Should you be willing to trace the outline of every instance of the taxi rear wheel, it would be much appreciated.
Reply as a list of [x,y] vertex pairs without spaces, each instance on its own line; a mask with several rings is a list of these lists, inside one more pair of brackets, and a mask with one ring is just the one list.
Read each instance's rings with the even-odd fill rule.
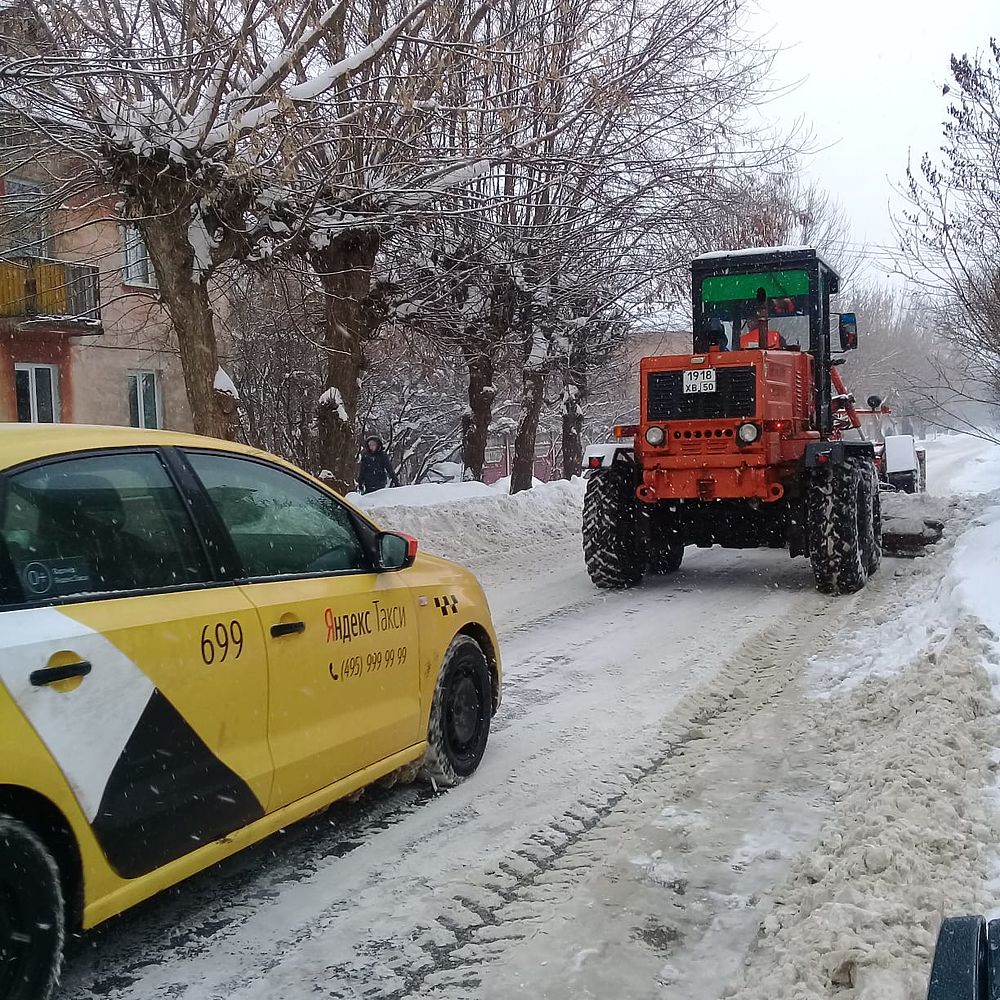
[[445,656],[435,689],[428,729],[428,747],[421,773],[424,778],[439,787],[452,787],[474,772],[482,759],[488,739],[492,712],[492,692],[489,669],[483,651],[473,638],[461,635],[452,642]]
[[47,1000],[57,984],[61,967],[65,924],[65,909],[57,864],[40,838],[26,824],[0,814],[0,999],[5,1000]]

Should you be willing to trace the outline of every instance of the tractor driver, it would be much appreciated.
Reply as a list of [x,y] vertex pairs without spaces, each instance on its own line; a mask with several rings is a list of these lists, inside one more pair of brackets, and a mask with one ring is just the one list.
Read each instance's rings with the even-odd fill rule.
[[723,321],[717,317],[711,317],[705,322],[704,329],[704,335],[709,350],[729,351],[729,344]]

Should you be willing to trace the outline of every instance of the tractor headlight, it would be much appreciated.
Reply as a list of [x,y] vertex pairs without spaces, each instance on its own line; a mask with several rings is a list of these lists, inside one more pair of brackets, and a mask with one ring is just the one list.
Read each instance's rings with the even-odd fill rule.
[[753,423],[742,423],[737,430],[737,437],[742,444],[750,444],[756,441],[760,435],[759,427]]
[[647,443],[654,447],[658,447],[662,445],[665,439],[665,433],[662,427],[656,426],[650,426],[645,433],[645,439]]

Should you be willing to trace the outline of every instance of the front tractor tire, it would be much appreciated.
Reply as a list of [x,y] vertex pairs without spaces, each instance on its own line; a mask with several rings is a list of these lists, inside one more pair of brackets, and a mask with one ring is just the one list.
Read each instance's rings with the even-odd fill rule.
[[811,476],[808,501],[808,523],[810,556],[817,587],[823,594],[854,594],[863,588],[870,574],[876,570],[881,556],[881,528],[876,489],[870,463],[852,459],[840,464],[834,464],[814,469]]
[[586,567],[593,583],[600,589],[624,589],[640,584],[643,575],[645,556],[641,549],[641,517],[635,492],[631,463],[617,462],[610,467],[593,472],[588,482],[583,505],[583,544]]

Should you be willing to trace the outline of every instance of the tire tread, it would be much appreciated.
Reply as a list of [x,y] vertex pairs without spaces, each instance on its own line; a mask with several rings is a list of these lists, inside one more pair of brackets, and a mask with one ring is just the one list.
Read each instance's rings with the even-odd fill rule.
[[639,513],[630,474],[623,464],[595,472],[588,481],[583,507],[583,544],[586,567],[593,583],[601,589],[625,589],[636,585],[641,581],[644,569],[639,553]]

